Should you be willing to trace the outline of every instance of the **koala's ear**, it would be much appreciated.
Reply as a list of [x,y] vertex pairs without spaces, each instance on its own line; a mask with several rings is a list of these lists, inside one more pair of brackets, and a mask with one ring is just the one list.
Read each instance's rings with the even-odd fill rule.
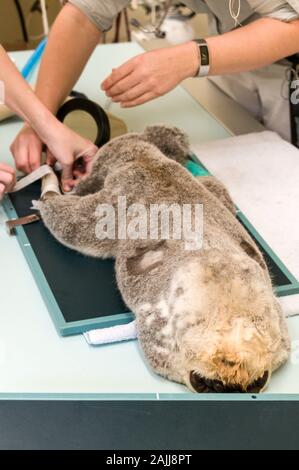
[[150,126],[146,128],[144,133],[142,136],[143,139],[155,145],[163,154],[169,158],[174,160],[183,165],[187,161],[190,150],[189,140],[187,134],[178,128],[177,127],[173,127],[161,125],[157,125],[155,126]]
[[244,238],[242,238],[241,243],[240,242],[241,247],[249,257],[253,259],[261,266],[263,270],[267,270],[267,266],[263,256],[259,249],[258,248],[253,241],[249,241]]
[[128,273],[135,276],[143,274],[151,271],[155,268],[163,264],[165,251],[165,241],[163,241],[151,246],[138,248],[135,256],[131,257],[127,259],[127,269]]

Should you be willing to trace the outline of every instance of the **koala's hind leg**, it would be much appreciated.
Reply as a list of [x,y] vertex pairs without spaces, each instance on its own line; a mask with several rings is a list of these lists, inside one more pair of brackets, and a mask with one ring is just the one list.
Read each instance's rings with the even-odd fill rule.
[[237,211],[236,212],[236,207],[228,191],[224,185],[216,178],[212,176],[197,176],[198,181],[216,197],[218,198],[227,209],[235,215],[236,215]]
[[[50,194],[44,198],[39,204],[39,210],[43,221],[45,225],[56,239],[64,245],[86,255],[95,257],[104,258],[114,257],[116,253],[117,241],[115,236],[113,236],[113,230],[103,236],[98,226],[100,218],[104,216],[102,208],[104,208],[108,215],[105,219],[112,228],[115,221],[114,208],[107,203],[104,190],[98,193],[84,197],[80,197],[71,195],[61,196]],[[107,217],[111,218],[109,222]]]

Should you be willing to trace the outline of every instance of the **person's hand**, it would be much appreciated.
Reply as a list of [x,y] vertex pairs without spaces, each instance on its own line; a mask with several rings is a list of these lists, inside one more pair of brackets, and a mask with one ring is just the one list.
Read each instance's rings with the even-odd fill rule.
[[182,45],[148,52],[138,56],[130,60],[120,67],[113,70],[112,74],[103,82],[101,87],[112,100],[121,104],[122,107],[127,108],[143,104],[155,98],[162,96],[174,88],[182,81],[187,78],[195,75],[199,67],[199,61],[198,46],[193,42]]
[[62,169],[62,184],[64,191],[68,192],[73,189],[79,181],[88,175],[91,171],[94,158],[99,149],[90,141],[82,137],[57,121],[51,130],[46,142],[48,150],[46,163],[52,166],[58,161],[61,165]]
[[[47,150],[46,163],[52,166],[58,161],[61,165],[62,169],[62,184],[65,191],[70,191],[77,183],[81,179],[91,171],[92,161],[98,149],[93,143],[75,133],[60,123],[52,116],[47,127],[47,131],[43,137],[43,140],[47,146]],[[11,150],[18,169],[29,174],[40,166],[41,162],[43,143],[34,130],[26,123],[11,146]],[[74,165],[75,161],[79,159],[78,165]]]
[[1,163],[0,164],[0,200],[2,199],[5,193],[11,190],[14,186],[16,182],[15,172],[14,169],[5,164]]
[[19,170],[27,174],[28,174],[35,170],[40,166],[41,162],[43,144],[41,140],[33,129],[27,124],[25,124],[15,139],[10,148],[15,161],[16,167]]

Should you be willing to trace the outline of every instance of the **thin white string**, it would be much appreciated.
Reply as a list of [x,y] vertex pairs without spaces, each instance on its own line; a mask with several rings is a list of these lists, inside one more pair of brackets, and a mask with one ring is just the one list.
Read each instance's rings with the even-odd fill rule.
[[156,0],[152,0],[151,5],[152,10],[151,13],[151,22],[153,26],[156,24]]
[[45,36],[48,36],[49,34],[49,29],[50,31],[48,17],[47,13],[47,9],[45,0],[40,0],[40,4],[42,15],[42,19],[44,31]]
[[109,112],[111,107],[113,103],[112,99],[111,98],[107,98],[104,106],[104,110],[108,113]]
[[[240,22],[239,23],[239,19],[241,11],[241,0],[234,0],[229,0],[229,8],[230,14],[232,18],[235,22],[235,26],[242,26]],[[235,6],[236,1],[237,1],[237,10],[235,10]]]
[[281,95],[283,99],[289,100],[289,85],[292,80],[298,80],[299,78],[299,72],[293,67],[291,66],[287,68],[285,72],[285,78],[282,83],[281,88]]

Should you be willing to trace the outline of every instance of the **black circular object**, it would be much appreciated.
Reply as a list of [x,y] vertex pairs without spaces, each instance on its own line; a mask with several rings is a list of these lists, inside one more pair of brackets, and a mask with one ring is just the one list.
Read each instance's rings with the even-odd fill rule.
[[75,111],[84,111],[90,115],[96,123],[97,129],[97,136],[94,143],[96,146],[100,147],[107,143],[110,139],[111,132],[109,120],[107,115],[103,108],[96,103],[88,99],[82,98],[74,98],[64,103],[60,108],[57,113],[57,117],[59,121],[64,122],[65,118],[71,113]]

